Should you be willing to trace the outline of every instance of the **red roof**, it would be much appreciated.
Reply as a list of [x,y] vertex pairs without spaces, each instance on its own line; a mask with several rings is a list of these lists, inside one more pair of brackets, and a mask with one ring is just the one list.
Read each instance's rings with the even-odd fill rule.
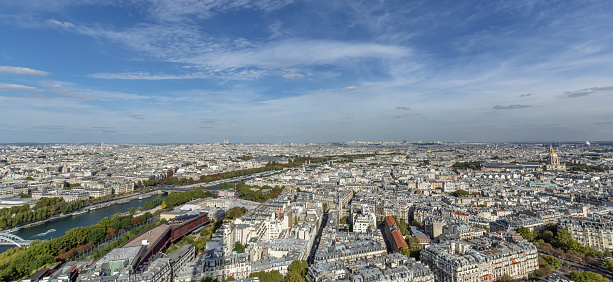
[[389,216],[386,216],[385,219],[387,226],[397,225],[396,224],[394,220],[393,217]]
[[396,230],[392,232],[392,236],[398,249],[402,248],[403,247],[408,248],[408,246],[405,240],[402,236],[401,232],[398,230]]

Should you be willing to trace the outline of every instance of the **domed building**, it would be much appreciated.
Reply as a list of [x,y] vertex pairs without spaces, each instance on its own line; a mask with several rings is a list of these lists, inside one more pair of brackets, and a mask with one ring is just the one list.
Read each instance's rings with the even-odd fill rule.
[[548,171],[566,171],[566,165],[562,163],[562,165],[560,162],[557,154],[553,148],[554,147],[550,146],[550,151],[547,158],[547,163],[545,166],[545,170]]

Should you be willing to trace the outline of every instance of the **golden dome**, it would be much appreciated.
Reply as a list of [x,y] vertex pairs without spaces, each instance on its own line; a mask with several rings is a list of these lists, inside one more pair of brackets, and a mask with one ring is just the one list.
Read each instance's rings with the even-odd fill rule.
[[550,151],[549,156],[552,157],[557,157],[557,155],[554,150],[553,147],[550,147]]

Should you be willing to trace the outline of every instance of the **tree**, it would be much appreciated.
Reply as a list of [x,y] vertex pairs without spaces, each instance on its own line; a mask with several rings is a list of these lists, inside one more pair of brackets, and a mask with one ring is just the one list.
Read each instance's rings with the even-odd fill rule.
[[516,230],[523,238],[524,239],[528,241],[532,241],[534,238],[532,231],[528,228],[523,226],[521,226],[516,229]]
[[558,258],[557,258],[553,256],[548,255],[544,255],[543,258],[549,265],[555,269],[558,269],[562,267],[562,265]]
[[258,277],[261,282],[276,282],[281,281],[283,280],[283,276],[279,271],[275,270],[274,270],[270,272],[259,271],[261,272],[255,272],[250,274],[249,277]]
[[604,267],[608,269],[608,270],[613,272],[613,260],[612,260],[608,259],[610,260],[605,260],[603,264],[604,264]]
[[308,267],[309,267],[307,262],[304,260],[294,260],[288,267],[288,272],[296,272],[302,276],[302,277],[306,276],[307,271]]
[[288,272],[288,273],[284,281],[285,282],[304,282],[306,281],[305,278],[298,273],[296,272]]
[[568,231],[562,229],[557,231],[557,233],[553,240],[554,243],[565,250],[571,250],[576,252],[580,251],[582,247],[580,243],[573,239],[571,235]]
[[106,231],[102,228],[93,228],[89,233],[87,237],[87,241],[97,243],[105,239],[106,235]]
[[236,281],[236,279],[232,276],[228,277],[224,280],[227,281]]
[[454,196],[459,197],[461,197],[466,196],[471,194],[467,191],[460,189],[455,191]]
[[589,271],[582,272],[580,271],[572,271],[569,278],[574,281],[579,282],[608,282],[610,281],[599,274]]
[[244,253],[245,251],[245,246],[241,244],[241,243],[237,241],[236,243],[235,241],[235,246],[233,250],[234,251],[236,251],[238,253]]

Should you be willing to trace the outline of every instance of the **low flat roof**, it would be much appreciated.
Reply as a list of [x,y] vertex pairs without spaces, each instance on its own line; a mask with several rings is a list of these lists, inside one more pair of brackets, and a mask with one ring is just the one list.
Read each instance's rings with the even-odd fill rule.
[[147,240],[150,244],[146,247],[147,249],[152,247],[154,243],[158,242],[165,233],[170,230],[171,226],[163,224],[154,228],[149,231],[144,233],[125,244],[124,247],[130,247],[141,246],[143,240]]

